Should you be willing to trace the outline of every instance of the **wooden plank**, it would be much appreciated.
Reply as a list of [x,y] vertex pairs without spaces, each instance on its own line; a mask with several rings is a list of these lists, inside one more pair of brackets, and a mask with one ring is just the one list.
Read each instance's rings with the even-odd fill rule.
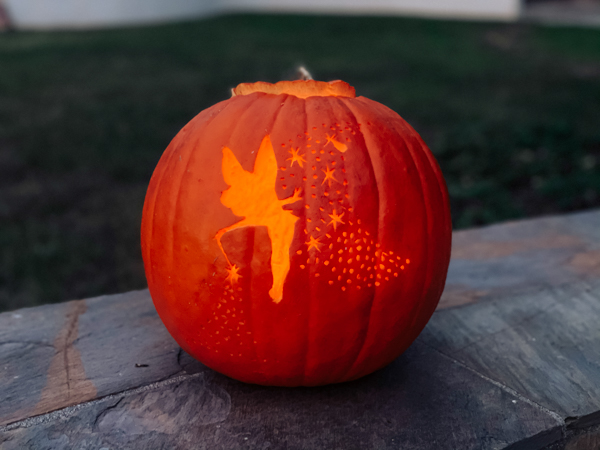
[[0,383],[0,425],[132,388],[167,378],[182,371],[178,363],[179,347],[167,332],[155,311],[147,290],[25,309],[0,315]]
[[355,382],[318,388],[272,388],[243,384],[214,373],[203,371],[144,389],[117,395],[53,414],[40,420],[33,419],[0,435],[0,446],[4,450],[38,448],[69,449],[73,448],[184,449],[194,448],[227,449],[288,448],[309,449],[332,448],[359,449],[368,448],[437,449],[498,449],[519,441],[541,435],[533,449],[561,438],[561,424],[541,410],[501,389],[425,345],[417,344],[387,368]]
[[[438,311],[431,320],[422,336],[423,341],[480,373],[513,389],[530,399],[566,418],[584,418],[600,411],[600,280],[592,284],[582,282],[521,295],[498,298],[473,304],[466,308],[457,308]],[[600,423],[599,414],[596,423]]]
[[600,279],[600,210],[595,210],[582,213],[507,223],[477,229],[454,232],[453,237],[452,257],[445,290],[438,309],[455,307],[494,297],[530,292],[549,286],[559,286],[582,281],[592,281]]
[[[382,403],[388,395],[397,400],[398,413],[387,409],[386,414],[401,414],[406,426],[425,430],[425,422],[432,428],[421,437],[422,442],[472,443],[486,434],[494,443],[485,448],[502,448],[510,443],[536,449],[558,439],[563,430],[590,427],[599,422],[598,361],[599,336],[598,287],[600,280],[600,210],[591,212],[512,223],[455,233],[448,287],[438,310],[416,345],[386,371],[402,385],[395,394],[380,383],[377,392]],[[116,395],[129,396],[137,388],[170,381],[186,373],[197,373],[195,378],[210,377],[213,372],[190,360],[170,337],[155,312],[147,290],[33,308],[0,315],[0,426],[73,405],[87,412]],[[494,425],[487,416],[501,413],[481,399],[498,388],[504,397],[513,398],[520,405],[514,417],[525,424],[512,435],[509,429]],[[234,398],[243,391],[258,404],[274,401],[268,396],[284,397],[300,403],[306,394],[286,394],[287,390],[276,390],[235,384],[232,392],[219,375],[219,385]],[[443,388],[436,398],[428,396],[427,389],[406,374],[425,370],[435,360],[447,381],[423,377],[423,383],[451,383],[452,389]],[[426,405],[441,402],[444,395],[455,399],[452,408],[475,409],[474,417],[442,413],[448,424],[440,424]],[[323,406],[332,398],[339,402],[350,401],[357,415],[362,409],[355,397],[331,397],[340,387],[323,388]],[[83,427],[72,439],[86,435],[89,417],[82,412],[69,416]],[[35,425],[30,431],[48,432],[60,429],[59,421],[45,417],[57,429]],[[470,380],[472,392],[462,386],[454,397],[452,383],[462,385],[457,378]],[[25,442],[14,436],[30,436],[19,427],[9,432],[11,442]],[[408,431],[395,431],[394,439],[419,440]],[[264,414],[248,402],[243,408],[246,415]],[[281,404],[268,414],[292,416]],[[277,417],[265,416],[267,422],[278,423],[282,433],[287,432]],[[392,434],[381,433],[381,442],[389,444]],[[410,392],[421,392],[422,403],[417,402]],[[200,433],[189,435],[216,443]],[[402,402],[411,398],[410,414]],[[437,349],[430,352],[421,351],[424,345]],[[469,423],[449,427],[458,419]],[[306,419],[306,426],[315,427],[319,424]],[[463,436],[461,428],[476,427]],[[196,383],[185,377],[181,384]],[[402,365],[411,360],[409,372]],[[363,435],[352,437],[367,443]],[[341,428],[331,428],[330,433],[339,433]],[[450,364],[441,353],[456,361]],[[161,385],[155,391],[172,389]],[[557,420],[568,424],[557,428]],[[451,433],[443,440],[439,433]],[[362,393],[361,402],[369,402]]]
[[35,413],[40,394],[48,382],[47,377],[52,360],[56,352],[53,342],[63,326],[64,319],[71,306],[71,302],[57,305],[47,305],[8,313],[0,314],[0,400],[0,424],[21,419]]

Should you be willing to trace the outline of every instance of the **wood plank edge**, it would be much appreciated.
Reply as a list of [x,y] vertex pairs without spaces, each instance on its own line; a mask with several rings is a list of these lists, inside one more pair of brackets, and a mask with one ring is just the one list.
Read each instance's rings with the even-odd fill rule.
[[203,373],[197,373],[193,374],[188,374],[178,375],[159,381],[154,382],[134,388],[114,393],[88,401],[58,409],[43,414],[35,415],[10,423],[0,427],[0,433],[4,433],[10,431],[20,428],[28,428],[34,426],[48,423],[57,420],[69,418],[77,414],[76,413],[84,408],[113,400],[119,400],[123,398],[143,392],[153,390],[176,383],[200,377],[204,375]]
[[600,411],[596,411],[596,412],[582,416],[572,417],[567,417],[565,420],[568,429],[581,429],[590,428],[596,426],[600,426]]
[[550,447],[555,446],[565,439],[566,435],[564,426],[557,426],[541,432],[533,436],[529,437],[505,447],[504,450],[545,450]]
[[559,414],[524,396],[515,390],[504,384],[487,376],[482,374],[475,369],[441,351],[431,345],[420,342],[420,344],[427,346],[455,364],[467,370],[482,379],[492,384],[512,396],[551,417],[556,421],[558,426],[566,429],[566,422]]
[[[600,424],[589,427],[572,430],[567,429],[564,437],[558,441],[550,444],[539,450],[583,450],[587,449],[592,450],[600,449]],[[515,450],[509,447],[503,450]],[[523,447],[524,449],[528,449],[528,447]]]

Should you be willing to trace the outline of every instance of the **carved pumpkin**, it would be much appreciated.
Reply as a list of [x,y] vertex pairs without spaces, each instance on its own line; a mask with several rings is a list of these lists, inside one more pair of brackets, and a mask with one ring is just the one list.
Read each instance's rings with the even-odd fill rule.
[[185,351],[217,371],[246,382],[270,385],[309,386],[348,381],[368,374],[390,363],[414,341],[432,315],[443,289],[450,257],[451,225],[447,192],[440,169],[422,139],[398,114],[378,103],[355,95],[354,88],[341,81],[327,82],[307,81],[243,84],[234,89],[234,96],[201,112],[179,132],[160,159],[147,190],[142,223],[142,250],[149,289],[157,310],[170,333]]

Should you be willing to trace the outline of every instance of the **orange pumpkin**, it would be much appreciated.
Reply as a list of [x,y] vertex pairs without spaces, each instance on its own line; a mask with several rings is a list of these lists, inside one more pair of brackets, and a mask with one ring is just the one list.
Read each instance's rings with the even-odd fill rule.
[[450,257],[451,225],[447,190],[438,165],[419,135],[395,112],[372,100],[355,96],[354,88],[341,81],[328,82],[306,81],[242,84],[233,90],[234,96],[203,111],[182,129],[163,154],[150,181],[143,212],[141,242],[148,284],[156,309],[168,330],[185,351],[215,370],[242,381],[266,385],[311,386],[352,380],[384,367],[409,347],[432,315],[442,293]]

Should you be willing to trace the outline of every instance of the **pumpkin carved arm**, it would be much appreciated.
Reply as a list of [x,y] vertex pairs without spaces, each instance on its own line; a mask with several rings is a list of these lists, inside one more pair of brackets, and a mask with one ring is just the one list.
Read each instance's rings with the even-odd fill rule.
[[218,246],[225,257],[229,266],[233,266],[232,265],[222,245],[221,240],[222,236],[226,233],[235,229],[254,225],[247,222],[246,218],[229,226],[219,230],[216,234],[214,238],[217,242]]
[[279,201],[282,206],[294,203],[302,199],[301,189],[300,188],[296,188],[292,196],[288,198]]

